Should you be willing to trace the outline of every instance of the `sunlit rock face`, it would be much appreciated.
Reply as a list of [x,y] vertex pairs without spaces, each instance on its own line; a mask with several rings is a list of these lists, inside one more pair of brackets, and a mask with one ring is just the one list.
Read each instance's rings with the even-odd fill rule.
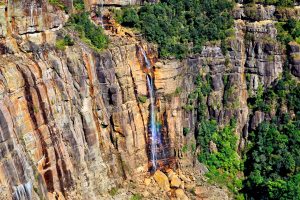
[[[62,51],[55,49],[54,44],[57,36],[62,32],[58,30],[52,30],[52,26],[46,26],[38,32],[21,32],[16,38],[5,35],[2,45],[0,64],[1,73],[0,80],[1,154],[0,177],[1,185],[0,189],[8,198],[21,199],[37,199],[41,197],[52,199],[58,198],[77,199],[89,198],[94,199],[102,198],[106,191],[134,174],[147,172],[149,168],[147,146],[148,148],[149,100],[143,103],[138,100],[139,95],[148,96],[144,63],[140,59],[138,51],[139,41],[131,41],[124,44],[117,44],[100,53],[96,53],[84,44],[77,44]],[[154,65],[157,55],[155,48],[144,45],[149,58]],[[166,140],[170,137],[166,134]]]
[[64,12],[57,8],[51,5],[45,0],[23,0],[21,1],[9,1],[0,4],[0,36],[4,37],[9,36],[13,34],[23,35],[29,33],[37,33],[42,32],[56,28],[60,27],[65,20],[65,16]]
[[[234,35],[228,42],[228,54],[224,55],[219,45],[205,45],[201,54],[193,56],[181,61],[175,60],[158,60],[156,47],[133,38],[118,35],[111,39],[111,45],[105,51],[97,52],[78,40],[75,45],[62,50],[55,49],[56,38],[67,32],[62,28],[68,17],[64,12],[44,1],[10,1],[0,5],[0,191],[2,199],[107,199],[107,191],[123,183],[124,179],[131,179],[137,174],[146,174],[151,168],[149,149],[151,142],[149,133],[150,105],[146,64],[140,51],[142,45],[152,68],[153,89],[155,93],[156,121],[162,134],[163,146],[157,153],[166,152],[158,162],[161,170],[180,167],[185,156],[182,150],[185,145],[195,143],[195,137],[193,133],[197,132],[197,109],[189,111],[184,110],[189,94],[195,90],[195,80],[198,75],[210,74],[212,91],[206,100],[209,119],[216,119],[220,125],[227,124],[231,118],[237,119],[237,132],[242,150],[249,126],[253,129],[266,117],[261,113],[255,113],[251,119],[247,105],[248,93],[255,94],[259,85],[266,87],[273,83],[281,74],[286,55],[277,40],[273,21],[269,21],[272,9],[261,12],[269,14],[258,18],[259,22],[248,21],[243,17],[236,17]],[[292,73],[299,77],[299,45],[291,43],[292,55]],[[139,4],[143,2],[133,1],[103,1],[104,5],[121,6],[131,4]],[[85,1],[87,6],[103,4],[101,1]],[[183,127],[189,128],[191,134],[183,136]],[[140,97],[147,97],[144,101]]]

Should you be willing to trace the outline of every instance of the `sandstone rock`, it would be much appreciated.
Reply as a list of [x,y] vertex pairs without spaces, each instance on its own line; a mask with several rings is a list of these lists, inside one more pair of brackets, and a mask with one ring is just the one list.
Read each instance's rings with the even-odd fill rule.
[[147,178],[144,180],[144,184],[147,186],[151,184],[151,179]]
[[175,173],[172,169],[167,169],[167,171],[166,169],[167,175],[169,179],[170,182],[171,180],[171,179],[175,174]]
[[194,190],[196,186],[196,184],[194,183],[189,183],[185,184],[185,189],[190,192],[193,191],[194,191]]
[[195,195],[197,196],[201,196],[201,195],[203,192],[202,188],[200,187],[196,187],[194,191]]
[[215,153],[218,152],[217,145],[212,141],[210,141],[209,144],[209,149],[211,153]]
[[179,175],[180,179],[186,183],[191,182],[191,180],[184,175],[181,171],[179,171]]
[[170,190],[170,186],[168,178],[164,173],[158,170],[157,170],[154,175],[155,176],[153,176],[155,180],[158,184],[160,188],[161,188],[165,191],[169,191]]
[[146,198],[150,196],[150,193],[148,191],[144,191],[143,193],[143,197],[147,197]]
[[178,200],[189,200],[189,199],[184,192],[185,191],[181,189],[177,189],[175,192],[176,196]]
[[182,183],[182,182],[178,177],[177,175],[173,175],[171,178],[171,182],[169,183],[171,183],[171,187],[174,187],[179,188]]

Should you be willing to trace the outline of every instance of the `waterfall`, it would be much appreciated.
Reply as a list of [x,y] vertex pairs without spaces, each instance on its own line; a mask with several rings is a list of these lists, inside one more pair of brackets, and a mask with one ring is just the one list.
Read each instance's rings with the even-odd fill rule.
[[150,75],[147,75],[147,83],[149,92],[150,100],[150,129],[152,138],[151,145],[151,158],[153,166],[153,170],[155,171],[157,167],[157,154],[156,156],[158,141],[158,134],[156,125],[155,108],[155,102],[153,80]]
[[30,32],[34,32],[35,30],[34,26],[35,28],[34,15],[34,10],[35,6],[36,6],[34,1],[32,1],[30,5],[30,24],[28,29]]
[[34,25],[34,18],[33,14],[34,8],[34,2],[32,1],[30,8],[30,22],[32,24],[30,24],[32,28]]
[[104,27],[103,18],[103,13],[102,15],[104,4],[103,0],[101,0],[100,7],[100,23],[102,28],[105,29]]
[[13,193],[13,199],[16,200],[31,200],[32,192],[32,184],[29,180],[27,183],[23,184],[13,187],[14,192]]
[[145,64],[146,62],[146,66],[149,70],[151,68],[151,64],[146,54],[146,53],[142,47],[141,50],[141,51],[144,58]]
[[[154,80],[150,74],[147,74],[146,79],[147,77],[147,85],[149,93],[150,103],[150,117],[149,130],[151,134],[151,161],[153,166],[151,170],[156,171],[158,166],[157,165],[158,158],[157,151],[158,153],[158,148],[162,145],[161,138],[161,134],[159,129],[157,125],[156,115],[155,96]],[[151,70],[151,64],[143,48],[141,47],[140,49],[144,59],[147,69]]]

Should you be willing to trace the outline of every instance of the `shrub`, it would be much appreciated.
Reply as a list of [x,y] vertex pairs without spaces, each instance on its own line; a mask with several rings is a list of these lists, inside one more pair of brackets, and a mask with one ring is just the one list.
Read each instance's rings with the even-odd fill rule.
[[74,0],[73,3],[75,10],[80,12],[84,11],[85,7],[83,0]]
[[177,87],[175,91],[175,95],[179,95],[182,91],[182,88],[181,87]]
[[189,135],[190,129],[187,127],[183,127],[183,135],[186,136],[187,136],[188,133]]
[[140,194],[135,194],[129,199],[132,200],[142,200],[142,195]]
[[69,35],[66,35],[63,39],[59,39],[56,41],[56,45],[55,45],[57,49],[61,50],[65,50],[66,46],[73,46],[74,44],[74,42]]
[[148,99],[147,96],[141,95],[139,95],[138,98],[139,102],[144,103],[146,103],[147,99]]
[[185,153],[187,153],[188,149],[188,145],[184,145],[182,148],[182,152]]
[[66,7],[62,1],[60,0],[49,0],[49,2],[52,6],[57,7],[61,9],[64,9],[65,11]]
[[113,187],[109,192],[109,193],[111,196],[115,196],[118,192],[118,188]]

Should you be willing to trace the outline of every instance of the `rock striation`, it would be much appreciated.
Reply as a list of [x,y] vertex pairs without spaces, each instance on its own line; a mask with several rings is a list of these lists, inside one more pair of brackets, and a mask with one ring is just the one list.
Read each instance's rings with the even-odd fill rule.
[[[195,81],[198,75],[210,74],[212,91],[206,100],[209,119],[216,119],[220,125],[227,124],[232,117],[237,120],[237,133],[241,151],[247,138],[249,129],[253,129],[265,118],[263,113],[251,114],[247,104],[248,97],[255,95],[260,86],[266,88],[280,77],[287,56],[283,47],[276,39],[277,33],[273,19],[289,17],[290,13],[298,13],[297,9],[285,11],[270,6],[254,5],[260,8],[255,10],[239,5],[234,13],[235,19],[234,35],[226,41],[228,52],[223,52],[219,44],[206,44],[201,54],[190,57],[182,61],[174,60],[158,60],[155,46],[126,35],[110,35],[111,44],[108,49],[101,52],[94,51],[69,30],[63,27],[68,17],[65,12],[43,0],[30,1],[29,0],[0,2],[0,187],[1,199],[104,199],[108,191],[122,184],[124,180],[134,179],[137,174],[146,174],[149,169],[149,136],[148,132],[150,103],[146,80],[146,65],[140,50],[143,46],[153,68],[153,75],[157,110],[156,117],[159,121],[167,154],[162,170],[184,166],[191,166],[203,171],[208,171],[205,167],[194,162],[195,154],[183,153],[183,146],[195,143],[194,134],[184,136],[183,129],[187,127],[193,134],[197,130],[197,110],[184,110],[189,94],[195,90]],[[182,175],[171,175],[170,170],[167,177],[163,172],[157,172],[154,176],[155,180],[163,180],[165,191],[175,187],[177,199],[186,199],[183,187],[192,188],[190,180]],[[299,45],[290,43],[292,63],[290,67],[294,75],[300,77],[299,58]],[[75,45],[59,51],[55,46],[56,40],[67,33],[71,34],[75,41]],[[141,2],[137,1],[103,1],[104,4],[121,6]],[[85,1],[86,6],[98,5],[100,1]],[[144,183],[150,186],[151,178]],[[200,197],[202,192],[198,191]]]

